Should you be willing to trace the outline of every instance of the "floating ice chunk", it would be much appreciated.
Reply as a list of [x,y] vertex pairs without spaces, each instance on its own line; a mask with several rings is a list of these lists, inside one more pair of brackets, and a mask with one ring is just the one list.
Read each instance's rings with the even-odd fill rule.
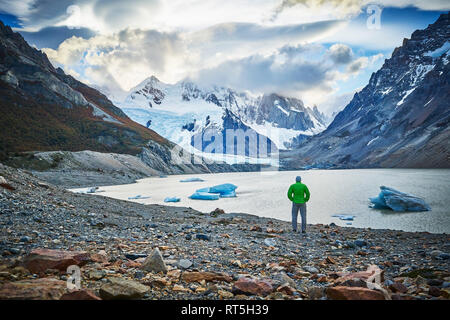
[[229,198],[236,197],[236,193],[234,190],[226,193],[221,193],[220,196],[222,198]]
[[164,200],[164,202],[179,202],[181,199],[182,198],[174,197],[166,197]]
[[188,178],[180,180],[180,182],[203,182],[204,180],[200,178]]
[[353,221],[355,217],[356,216],[351,215],[347,215],[340,214],[336,215],[332,215],[332,217],[335,217],[341,219],[339,220],[349,221]]
[[147,196],[138,195],[133,197],[128,197],[129,200],[146,199],[150,198],[151,197]]
[[204,188],[202,188],[195,191],[197,192],[203,192],[210,193],[210,188],[208,187]]
[[88,188],[86,192],[87,193],[93,193],[98,192],[96,191],[100,188],[98,187],[90,187],[92,188]]
[[229,183],[225,183],[227,184],[215,185],[217,186],[202,188],[195,191],[198,192],[204,192],[208,193],[219,194],[220,197],[225,198],[236,197],[236,192],[234,191],[238,188],[237,187],[236,185]]
[[421,211],[428,211],[432,208],[422,199],[413,195],[405,193],[399,191],[385,186],[380,186],[381,191],[377,197],[369,198],[372,203],[371,208],[378,209],[390,209],[397,212],[414,211],[414,212]]
[[214,193],[225,194],[233,192],[237,189],[237,186],[233,184],[229,183],[225,183],[225,184],[218,185],[211,187],[209,192]]
[[90,194],[95,193],[104,192],[103,190],[99,190],[99,187],[88,187],[90,188],[86,188],[81,190],[76,191],[76,193],[85,194]]
[[203,200],[218,200],[220,195],[211,193],[204,192],[196,192],[189,197],[190,199]]

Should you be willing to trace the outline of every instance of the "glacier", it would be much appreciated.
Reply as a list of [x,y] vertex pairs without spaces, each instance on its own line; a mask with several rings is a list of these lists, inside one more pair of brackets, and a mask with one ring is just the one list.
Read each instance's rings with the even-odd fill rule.
[[[259,96],[247,91],[237,92],[232,89],[218,86],[200,86],[188,80],[180,81],[174,84],[165,84],[153,76],[148,78],[130,90],[126,98],[121,101],[114,101],[130,118],[142,125],[150,124],[149,128],[187,150],[208,159],[216,159],[219,154],[227,155],[222,160],[230,164],[239,163],[278,163],[277,159],[273,160],[264,153],[260,154],[260,139],[265,138],[277,149],[290,149],[294,140],[300,137],[313,135],[325,130],[327,123],[327,117],[316,108],[305,107],[302,101],[294,98],[288,98],[274,94]],[[255,132],[258,136],[258,154],[255,156],[245,149],[244,153],[229,154],[224,144],[223,150],[210,150],[212,144],[207,141],[199,147],[195,142],[198,137],[204,137],[211,129],[223,135],[225,145],[226,137],[224,131],[230,129],[235,130],[240,129]]]

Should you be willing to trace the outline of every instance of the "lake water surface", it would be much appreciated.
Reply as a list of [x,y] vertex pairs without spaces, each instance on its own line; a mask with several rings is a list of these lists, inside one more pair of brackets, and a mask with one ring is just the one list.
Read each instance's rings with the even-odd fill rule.
[[[227,212],[247,213],[290,221],[291,204],[286,195],[290,184],[294,182],[297,175],[301,175],[304,182],[311,192],[311,198],[308,204],[308,223],[317,223],[328,224],[332,222],[344,227],[347,223],[331,216],[335,214],[347,214],[356,216],[351,226],[356,227],[368,227],[379,229],[392,229],[408,231],[427,231],[433,233],[450,233],[450,169],[358,169],[354,170],[312,170],[308,171],[256,172],[185,175],[176,175],[163,178],[157,177],[143,179],[134,184],[102,187],[100,195],[124,200],[137,195],[147,196],[151,198],[133,201],[146,204],[160,204],[190,207],[207,213],[219,207]],[[369,203],[368,198],[378,195],[381,184],[424,198],[432,208],[431,212],[401,213],[385,210],[375,210],[368,207]],[[238,186],[236,198],[225,198],[214,201],[192,200],[187,198],[197,189],[223,183],[232,183]],[[181,202],[172,204],[163,202],[164,198],[171,196],[181,197]],[[204,179],[204,182],[178,182],[189,177],[198,177]]]

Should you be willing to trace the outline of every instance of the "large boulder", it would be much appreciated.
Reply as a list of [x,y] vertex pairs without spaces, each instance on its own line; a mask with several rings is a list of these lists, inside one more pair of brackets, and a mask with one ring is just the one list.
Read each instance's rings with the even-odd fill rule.
[[422,199],[413,195],[401,192],[392,188],[381,186],[381,191],[377,197],[369,198],[372,204],[371,208],[380,209],[390,209],[394,211],[398,212],[415,211],[413,212],[422,211],[428,211],[432,208]]
[[30,272],[35,273],[42,273],[49,269],[56,269],[62,271],[66,271],[70,265],[76,265],[81,266],[85,264],[90,261],[90,257],[89,253],[82,251],[66,251],[62,250],[42,249],[34,249],[29,255],[25,257],[24,261],[24,265]]
[[233,290],[233,294],[242,294],[253,295],[266,296],[274,291],[272,284],[267,281],[263,280],[254,279],[246,277],[243,277],[234,283]]
[[105,300],[118,300],[139,299],[143,297],[151,288],[133,280],[124,279],[120,278],[110,278],[109,280],[110,282],[106,284],[101,287],[99,293],[101,298]]
[[7,283],[0,286],[0,300],[58,300],[63,294],[67,292],[67,285],[65,281],[52,278],[41,278],[39,279],[25,280]]
[[141,269],[145,271],[158,273],[160,272],[167,273],[167,268],[162,256],[161,253],[158,248],[155,248],[151,254],[146,258],[141,267]]
[[208,282],[219,281],[231,282],[232,278],[228,275],[224,273],[210,272],[184,272],[182,275],[182,280],[186,282],[199,282],[203,281],[203,280]]
[[333,300],[385,300],[385,297],[383,293],[378,291],[360,287],[336,286],[338,287],[327,287],[326,292],[327,298]]

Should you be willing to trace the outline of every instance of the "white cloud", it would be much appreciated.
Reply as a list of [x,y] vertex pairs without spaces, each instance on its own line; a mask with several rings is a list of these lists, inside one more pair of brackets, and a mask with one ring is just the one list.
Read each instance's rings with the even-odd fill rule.
[[303,21],[313,19],[317,21],[325,19],[347,19],[356,16],[362,12],[363,8],[373,4],[382,7],[394,7],[399,8],[414,7],[421,10],[429,10],[446,11],[450,9],[450,2],[447,0],[397,0],[395,1],[389,0],[305,0],[281,0],[278,5],[273,8],[271,20],[276,21],[289,19],[296,16]]
[[[61,43],[57,49],[43,49],[53,62],[76,71],[86,78],[94,78],[94,73],[107,74],[124,90],[128,90],[149,76],[154,75],[166,82],[175,82],[189,76],[202,69],[216,67],[228,61],[237,60],[258,55],[263,57],[274,53],[277,49],[288,43],[293,44],[305,43],[319,39],[342,25],[339,21],[326,21],[317,23],[298,25],[266,27],[254,24],[231,23],[214,26],[200,31],[184,33],[178,32],[163,32],[154,30],[126,29],[119,32],[107,35],[98,35],[88,39],[73,37]],[[84,75],[82,70],[89,70]]]
[[337,64],[346,64],[350,63],[353,59],[353,53],[352,49],[348,46],[343,44],[337,43],[336,43],[329,48],[329,54],[331,59]]

